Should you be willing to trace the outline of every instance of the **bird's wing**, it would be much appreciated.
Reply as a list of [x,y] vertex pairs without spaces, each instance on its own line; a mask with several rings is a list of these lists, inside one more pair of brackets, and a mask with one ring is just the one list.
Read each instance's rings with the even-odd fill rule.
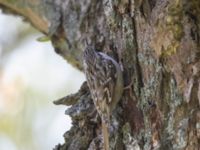
[[113,98],[115,93],[114,94],[114,89],[117,77],[116,76],[116,68],[111,59],[105,59],[105,56],[100,55],[98,56],[103,57],[99,59],[102,61],[98,62],[98,65],[96,66],[100,66],[96,69],[100,71],[96,71],[97,75],[96,75],[98,79],[100,79],[98,87],[101,88],[102,93],[99,93],[100,99],[102,98],[102,100],[107,101],[105,102],[109,105],[111,102]]

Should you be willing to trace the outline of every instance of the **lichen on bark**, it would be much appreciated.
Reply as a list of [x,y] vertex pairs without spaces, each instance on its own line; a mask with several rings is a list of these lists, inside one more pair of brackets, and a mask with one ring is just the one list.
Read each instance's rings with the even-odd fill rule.
[[[185,0],[106,0],[101,1],[93,0],[61,0],[38,0],[33,2],[26,0],[27,3],[26,8],[20,8],[15,4],[22,1],[12,1],[0,0],[0,4],[4,10],[9,9],[25,17],[37,28],[50,36],[51,40],[56,52],[60,55],[76,68],[82,71],[82,52],[85,46],[83,41],[87,40],[95,46],[97,50],[102,51],[113,57],[120,65],[123,71],[125,88],[123,96],[116,110],[113,114],[111,129],[110,145],[111,149],[142,149],[146,150],[153,149],[183,149],[191,150],[199,148],[200,132],[200,23],[200,0],[194,0],[189,1]],[[73,127],[64,134],[65,143],[56,146],[55,150],[76,149],[102,149],[101,123],[93,104],[87,84],[85,82],[78,92],[63,98],[55,102],[57,104],[63,104],[71,107],[67,109],[66,114],[71,116]],[[38,24],[33,18],[38,15],[42,18],[40,21],[45,23]],[[26,15],[27,8],[31,10],[31,15]],[[50,26],[47,33],[47,24]]]

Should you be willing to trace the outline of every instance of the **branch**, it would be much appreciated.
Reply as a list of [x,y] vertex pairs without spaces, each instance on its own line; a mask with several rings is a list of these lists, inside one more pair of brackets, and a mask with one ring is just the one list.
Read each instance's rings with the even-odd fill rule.
[[26,21],[30,22],[34,27],[40,31],[45,34],[47,34],[48,30],[48,23],[46,19],[45,21],[45,17],[44,19],[41,12],[43,11],[40,9],[38,9],[40,4],[41,3],[35,0],[31,1],[26,0],[25,2],[21,0],[14,1],[6,0],[0,0],[0,8],[6,13],[15,15],[19,15],[24,17]]

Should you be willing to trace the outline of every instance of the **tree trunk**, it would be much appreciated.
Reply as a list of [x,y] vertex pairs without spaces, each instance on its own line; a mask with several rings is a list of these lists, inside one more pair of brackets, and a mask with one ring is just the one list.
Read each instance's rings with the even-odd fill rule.
[[[36,28],[50,37],[56,52],[64,58],[71,64],[78,69],[82,71],[82,53],[85,47],[84,42],[86,39],[93,43],[97,49],[113,57],[121,66],[123,70],[125,89],[122,97],[118,105],[111,118],[112,122],[110,128],[110,149],[121,150],[125,149],[130,150],[147,150],[154,149],[167,150],[171,149],[188,150],[200,150],[200,0],[104,0],[100,1],[96,0],[22,0],[15,1],[5,0],[0,0],[0,5],[4,12],[21,15],[32,24]],[[65,112],[72,117],[73,124],[72,128],[64,134],[65,143],[57,145],[55,150],[70,150],[101,149],[102,145],[101,122],[94,107],[87,84],[83,83],[81,89],[76,93],[55,101],[55,104],[63,104],[71,107]]]

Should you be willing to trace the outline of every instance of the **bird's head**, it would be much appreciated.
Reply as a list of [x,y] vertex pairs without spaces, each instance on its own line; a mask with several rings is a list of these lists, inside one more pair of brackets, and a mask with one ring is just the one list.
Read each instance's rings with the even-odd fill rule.
[[93,61],[93,59],[95,59],[97,54],[93,46],[88,45],[85,49],[83,53],[84,60],[89,60]]

